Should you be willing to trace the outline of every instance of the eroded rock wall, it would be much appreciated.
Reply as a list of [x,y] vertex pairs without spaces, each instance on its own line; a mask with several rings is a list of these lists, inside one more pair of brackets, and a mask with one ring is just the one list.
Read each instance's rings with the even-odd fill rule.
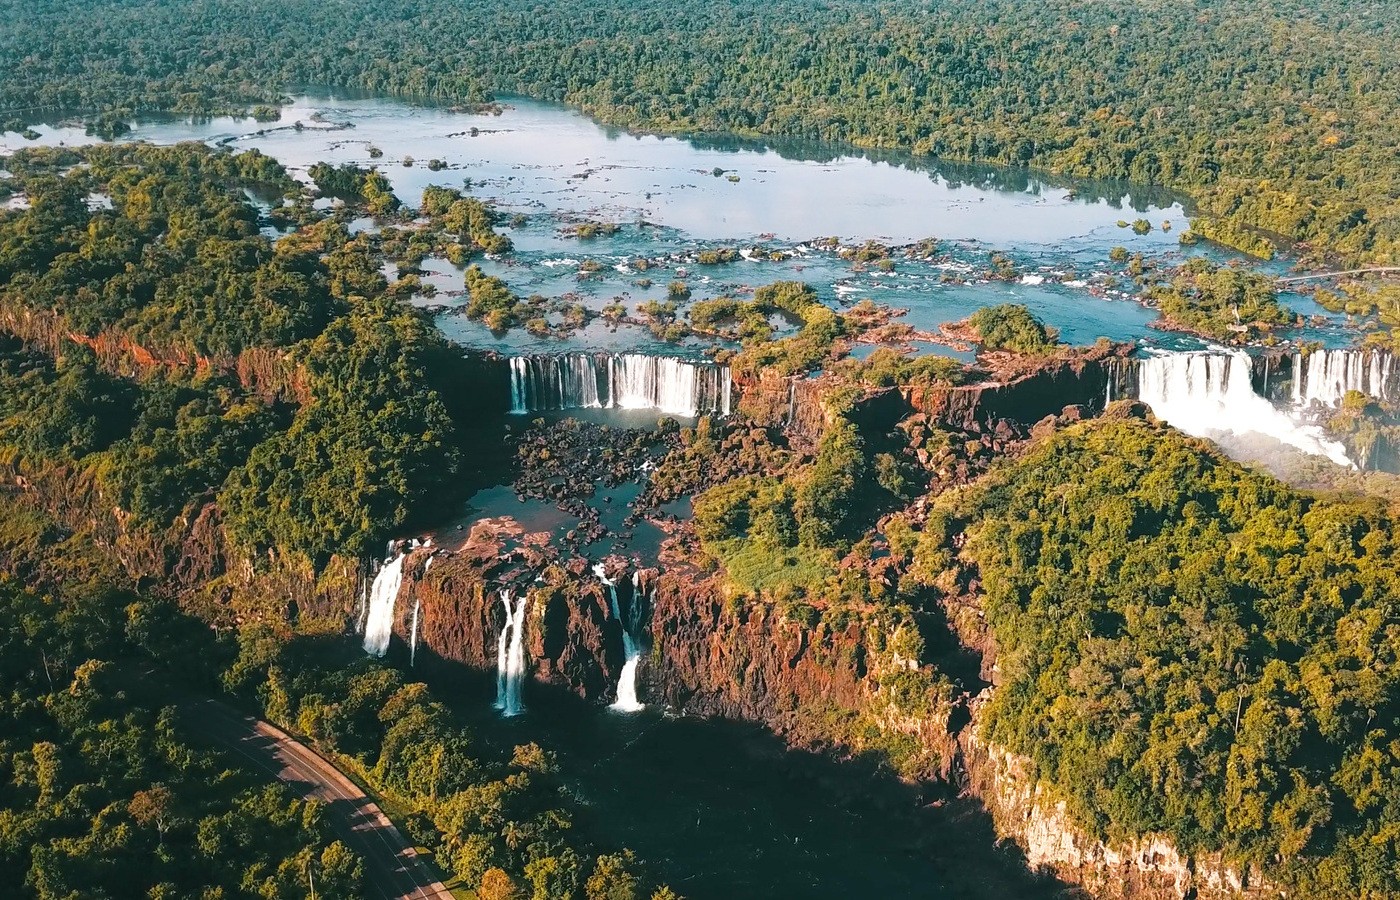
[[611,700],[623,661],[621,629],[600,589],[601,585],[584,572],[557,568],[546,571],[542,583],[525,576],[518,559],[471,551],[436,555],[426,548],[410,555],[394,614],[394,635],[400,649],[413,641],[413,610],[417,605],[417,664],[426,676],[460,667],[486,672],[497,668],[498,637],[506,619],[500,591],[509,589],[516,598],[523,591],[527,597],[525,634],[527,663],[532,680],[563,689],[589,700]]
[[949,428],[971,433],[1001,430],[1023,436],[1032,425],[1048,416],[1058,416],[1066,407],[1075,406],[1098,412],[1111,400],[1121,399],[1130,388],[1131,362],[1117,353],[1106,351],[1050,360],[1029,371],[1006,378],[956,386],[911,387],[903,389],[911,406]]
[[1286,891],[1263,880],[1257,872],[1247,872],[1227,863],[1217,854],[1194,856],[1182,854],[1167,837],[1149,836],[1125,845],[1114,846],[1086,835],[1072,820],[1063,801],[1058,800],[1035,780],[1031,762],[983,740],[979,733],[976,714],[960,738],[968,789],[992,816],[998,835],[1014,840],[1025,852],[1027,864],[1033,869],[1048,869],[1061,879],[1079,885],[1098,900],[1262,900],[1289,896]]

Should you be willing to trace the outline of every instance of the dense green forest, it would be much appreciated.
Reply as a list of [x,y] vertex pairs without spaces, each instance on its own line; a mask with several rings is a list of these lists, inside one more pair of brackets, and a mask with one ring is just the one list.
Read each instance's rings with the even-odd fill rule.
[[379,793],[412,810],[404,823],[417,843],[433,849],[441,866],[482,896],[537,898],[541,900],[640,900],[645,897],[677,900],[665,887],[658,888],[631,852],[599,853],[586,840],[582,811],[562,787],[555,755],[532,743],[515,747],[508,759],[494,759],[426,685],[358,654],[352,663],[340,636],[290,638],[278,628],[247,628],[237,635],[238,654],[222,675],[225,687],[258,703],[269,718],[310,737],[335,754]]
[[363,897],[361,861],[331,834],[324,809],[240,769],[236,763],[190,738],[170,697],[149,674],[153,665],[180,666],[187,678],[200,668],[198,638],[205,629],[190,626],[168,604],[144,600],[111,585],[121,577],[112,571],[78,572],[56,532],[6,497],[0,501],[0,553],[10,574],[39,564],[68,583],[62,593],[29,590],[7,575],[0,579],[0,799],[0,871],[10,895],[55,900],[74,898],[251,898],[311,896],[308,874],[314,868],[316,896],[341,900]]
[[1314,498],[1223,458],[1205,444],[1140,421],[1126,419],[1070,428],[971,488],[942,498],[920,540],[918,572],[929,585],[980,583],[979,605],[996,646],[1000,682],[988,710],[987,735],[1034,761],[1037,774],[1068,802],[1071,813],[1095,833],[1115,840],[1163,832],[1188,851],[1218,851],[1298,886],[1304,897],[1393,897],[1400,888],[1400,742],[1400,683],[1394,663],[1400,650],[1396,520],[1380,501]]
[[1145,279],[1144,300],[1160,309],[1164,326],[1223,341],[1241,342],[1255,338],[1275,327],[1295,323],[1298,315],[1278,301],[1275,283],[1267,276],[1232,266],[1218,266],[1204,259],[1191,259],[1170,273],[1170,280]]
[[[423,315],[403,304],[378,269],[386,255],[408,263],[453,244],[465,254],[502,247],[483,206],[452,191],[429,192],[429,228],[352,238],[335,215],[318,213],[279,165],[256,153],[235,154],[194,145],[24,152],[7,163],[31,204],[0,217],[0,464],[8,489],[22,485],[21,500],[0,494],[0,570],[18,580],[0,582],[3,713],[13,726],[0,741],[0,765],[13,780],[0,794],[0,867],[37,898],[306,896],[306,872],[315,865],[318,897],[359,897],[360,862],[326,837],[321,811],[224,769],[218,757],[186,746],[160,687],[162,668],[186,691],[227,695],[313,741],[403,811],[415,842],[434,850],[441,867],[484,896],[627,898],[651,896],[654,886],[632,854],[591,849],[572,802],[561,790],[552,754],[532,744],[495,758],[421,685],[367,658],[308,614],[293,624],[292,603],[273,595],[248,619],[230,614],[218,574],[197,586],[217,631],[167,601],[137,594],[131,575],[145,571],[162,597],[178,539],[211,514],[230,545],[200,552],[252,561],[291,556],[323,571],[331,558],[368,556],[394,530],[444,509],[460,496],[463,449],[470,446],[479,397],[463,392],[462,358]],[[323,189],[392,214],[373,172],[317,169]],[[250,203],[245,188],[286,196],[278,217]],[[299,228],[274,242],[264,230],[295,223]],[[123,556],[142,546],[156,547],[156,561]]]
[[[321,563],[333,553],[358,555],[382,541],[389,530],[441,507],[455,496],[465,398],[453,388],[461,360],[426,317],[398,303],[378,269],[380,249],[331,218],[315,213],[278,164],[255,152],[233,155],[194,144],[175,147],[120,146],[17,154],[10,163],[32,206],[0,218],[0,314],[13,335],[0,348],[0,458],[34,477],[80,472],[90,494],[112,497],[130,517],[125,527],[157,533],[216,498],[231,536],[244,550],[299,553]],[[260,231],[259,214],[242,191],[252,185],[298,197],[302,230],[275,243]]]
[[[478,897],[671,899],[632,854],[598,849],[552,753],[533,744],[493,749],[428,688],[349,645],[344,602],[387,537],[460,513],[474,474],[519,433],[497,431],[480,371],[405,299],[419,290],[418,263],[509,251],[492,209],[457,189],[429,188],[419,210],[404,209],[381,172],[320,164],[308,170],[320,193],[348,204],[323,211],[279,163],[255,151],[112,144],[22,151],[6,158],[0,192],[27,201],[0,213],[0,817],[0,878],[32,897],[299,897],[314,865],[320,897],[356,897],[362,865],[330,837],[323,811],[261,784],[185,735],[164,680],[229,699],[307,737],[403,812],[403,828]],[[1400,896],[1400,551],[1393,503],[1295,490],[1119,405],[1090,424],[1100,405],[1059,408],[1035,424],[940,419],[952,390],[984,372],[932,354],[914,360],[888,347],[853,356],[853,341],[908,334],[871,302],[836,311],[797,281],[694,302],[679,281],[636,313],[661,338],[708,334],[730,342],[715,355],[746,386],[734,422],[681,429],[646,484],[658,504],[692,498],[693,522],[675,523],[687,566],[718,581],[727,603],[771,604],[797,630],[953,620],[967,646],[994,647],[997,684],[983,707],[970,680],[937,668],[916,626],[868,638],[881,715],[949,731],[930,711],[974,713],[983,737],[1019,755],[1085,830],[1112,843],[1162,833],[1188,854],[1215,852],[1312,898]],[[104,135],[133,115],[254,111],[310,84],[477,104],[513,92],[573,103],[606,121],[630,127],[816,140],[1167,185],[1200,202],[1194,233],[1267,256],[1273,236],[1308,242],[1315,256],[1400,263],[1400,20],[1385,2],[965,2],[595,0],[557,8],[522,1],[0,0],[0,123],[15,131],[57,112],[80,112]],[[1196,258],[1172,270],[1121,257],[1168,324],[1219,340],[1251,340],[1295,319],[1266,276]],[[1023,305],[979,309],[964,328],[1013,369],[1085,363]],[[495,329],[567,330],[590,315],[562,298],[518,297],[501,279],[467,267],[463,313]],[[1317,297],[1327,307],[1400,323],[1400,295],[1386,284],[1356,282]],[[1353,391],[1329,425],[1364,454],[1387,443],[1367,398]],[[354,235],[346,222],[366,212],[382,227]],[[728,249],[703,251],[699,266],[725,263]]]
[[469,888],[493,884],[499,897],[678,900],[628,851],[605,853],[592,846],[584,813],[562,789],[554,754],[532,743],[502,752],[480,741],[421,683],[364,656],[333,634],[296,634],[287,622],[249,623],[240,628],[212,630],[168,601],[138,593],[117,560],[87,534],[70,534],[26,500],[0,494],[0,710],[0,873],[25,896],[54,900],[74,898],[283,898],[311,896],[308,868],[314,866],[315,896],[335,900],[361,898],[362,863],[330,834],[325,811],[237,768],[187,735],[177,703],[219,694],[299,734],[394,804],[415,844],[432,850],[440,867]]
[[951,158],[1034,166],[1070,175],[1164,184],[1190,193],[1205,211],[1198,232],[1264,254],[1257,228],[1355,259],[1400,261],[1400,125],[1392,114],[1400,100],[1399,21],[1387,2],[1231,0],[1215,3],[978,0],[966,3],[782,0],[774,3],[601,0],[558,7],[526,2],[231,0],[176,4],[167,0],[8,0],[0,45],[0,118],[14,126],[56,110],[89,110],[108,123],[125,115],[162,110],[203,113],[271,104],[299,85],[325,85],[473,103],[503,91],[568,101],[611,123],[672,131],[714,131],[840,141]]

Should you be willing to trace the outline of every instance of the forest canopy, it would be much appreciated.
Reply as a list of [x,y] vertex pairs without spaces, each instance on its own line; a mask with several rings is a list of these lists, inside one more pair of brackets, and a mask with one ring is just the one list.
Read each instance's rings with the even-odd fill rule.
[[[457,488],[465,399],[445,400],[463,361],[424,315],[396,300],[379,268],[378,251],[367,239],[352,239],[342,224],[314,210],[280,165],[255,151],[235,154],[194,144],[100,146],[75,151],[24,151],[9,160],[32,205],[0,216],[0,312],[17,338],[0,339],[0,460],[40,483],[78,472],[81,489],[57,488],[73,504],[110,495],[130,517],[125,527],[157,532],[215,502],[232,538],[248,551],[302,554],[320,564],[334,554],[359,555],[379,546],[390,531],[451,501]],[[286,191],[299,202],[304,228],[275,242],[261,231],[260,214],[242,190],[250,184]],[[363,192],[369,175],[317,170],[328,185],[344,180]],[[458,197],[447,204],[464,216],[481,210]],[[93,192],[110,197],[110,207],[83,202]],[[489,236],[489,224],[461,226]]]
[[1185,852],[1222,851],[1229,860],[1261,867],[1312,897],[1384,897],[1400,891],[1400,743],[1400,683],[1393,663],[1400,651],[1397,523],[1379,501],[1314,498],[1223,458],[1203,443],[1137,420],[1094,423],[1066,430],[970,489],[943,498],[922,538],[926,583],[944,585],[976,577],[982,585],[981,610],[996,646],[1000,680],[984,726],[990,739],[1033,760],[1037,773],[1094,834],[1117,841],[1164,832]]
[[[723,132],[844,142],[942,157],[1031,166],[1072,176],[1165,185],[1190,193],[1203,207],[1197,232],[1267,256],[1270,233],[1356,259],[1400,261],[1400,124],[1391,113],[1400,102],[1399,20],[1385,3],[1232,0],[1216,3],[979,0],[955,4],[729,0],[706,2],[603,0],[553,6],[518,0],[487,4],[429,0],[363,0],[350,16],[341,2],[235,0],[190,4],[159,0],[12,0],[0,42],[0,119],[11,130],[61,110],[97,113],[98,127],[158,109],[203,114],[274,104],[296,86],[321,85],[476,104],[501,91],[570,102],[612,124],[681,132]],[[373,50],[361,38],[366,21],[374,24]]]

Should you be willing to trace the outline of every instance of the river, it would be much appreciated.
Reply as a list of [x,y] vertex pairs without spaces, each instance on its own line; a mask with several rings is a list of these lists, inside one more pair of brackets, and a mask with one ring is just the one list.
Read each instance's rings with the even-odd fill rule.
[[[563,105],[509,97],[498,114],[478,114],[381,97],[335,95],[322,92],[296,96],[274,124],[231,118],[200,119],[159,117],[138,121],[123,139],[168,143],[190,140],[266,152],[302,179],[315,161],[379,166],[405,204],[416,205],[427,185],[467,186],[472,194],[521,219],[502,230],[515,244],[515,252],[480,264],[522,295],[569,296],[595,312],[614,299],[629,305],[664,297],[668,281],[686,280],[694,300],[747,293],[755,286],[783,279],[807,280],[833,306],[866,298],[910,311],[904,321],[926,331],[994,303],[1023,302],[1071,343],[1088,344],[1100,337],[1173,347],[1200,346],[1198,342],[1152,329],[1155,312],[1136,302],[1134,286],[1108,252],[1116,247],[1170,261],[1184,254],[1177,237],[1188,227],[1188,210],[1177,197],[1141,186],[1064,180],[1014,169],[948,163],[809,143],[760,144],[740,139],[667,137],[608,128]],[[455,312],[463,304],[461,268],[430,257],[422,279],[438,292],[416,301],[439,312],[440,328],[464,345],[510,353],[545,352],[563,348],[558,338],[534,336],[519,328],[499,335]],[[702,341],[663,344],[642,328],[615,328],[597,318],[568,340],[568,348],[694,353]],[[811,242],[831,236],[850,247],[872,240],[895,246],[936,238],[938,251],[929,259],[895,255],[887,266],[856,263]],[[79,123],[37,124],[38,140],[0,134],[0,153],[27,146],[92,143]],[[1353,334],[1332,316],[1330,324],[1294,335],[1337,347],[1350,343]],[[584,220],[617,224],[616,234],[583,239],[565,235],[564,227]],[[721,265],[696,265],[696,251],[722,247],[743,250],[745,258]],[[994,254],[1003,254],[1017,269],[1010,281],[983,278]],[[1323,312],[1305,296],[1288,297],[1306,315]],[[1139,220],[1152,226],[1142,235],[1119,224]],[[639,256],[654,263],[645,272],[632,265]],[[776,263],[752,247],[789,257]],[[1185,251],[1229,257],[1208,247]],[[948,352],[936,345],[922,345],[919,351]]]

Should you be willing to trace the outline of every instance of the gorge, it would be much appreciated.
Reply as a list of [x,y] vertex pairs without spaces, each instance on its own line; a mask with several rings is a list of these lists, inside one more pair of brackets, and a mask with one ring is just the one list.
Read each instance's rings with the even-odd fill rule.
[[[501,680],[515,665],[521,607],[493,616],[500,576],[519,584],[523,572],[539,572],[531,597],[522,690],[554,709],[550,691],[563,691],[622,712],[660,706],[680,714],[759,723],[779,735],[791,748],[822,748],[860,758],[853,748],[879,746],[883,764],[908,777],[904,790],[939,804],[957,784],[989,809],[1000,833],[1017,838],[1035,864],[1102,896],[1201,897],[1275,896],[1267,880],[1216,855],[1184,853],[1163,837],[1128,846],[1097,841],[1077,827],[1053,797],[1028,779],[1029,761],[987,741],[981,732],[984,708],[996,683],[996,650],[981,627],[969,624],[969,598],[949,597],[913,613],[857,613],[843,623],[728,595],[722,580],[697,568],[682,554],[664,554],[659,571],[634,571],[555,555],[540,544],[522,545],[488,519],[473,528],[460,552],[440,535],[434,541],[450,548],[445,560],[405,589],[424,610],[424,644],[445,672],[499,670]],[[925,413],[966,435],[1025,435],[1046,426],[1039,404],[1060,403],[1051,429],[1074,428],[1080,417],[1102,415],[1106,405],[1130,417],[1133,399],[1184,431],[1266,437],[1299,451],[1351,466],[1343,451],[1306,420],[1309,407],[1295,405],[1294,373],[1308,373],[1315,392],[1342,396],[1361,371],[1379,375],[1365,386],[1389,392],[1390,356],[1363,350],[1329,352],[1326,367],[1294,353],[1260,357],[1220,350],[1143,356],[1112,354],[1039,370],[1004,383],[974,382],[933,396],[895,387],[868,395],[847,415],[867,423]],[[909,668],[955,678],[953,689],[913,716],[891,699],[892,684]],[[735,384],[736,408],[745,408],[770,387],[744,380]],[[792,388],[782,386],[779,425],[793,420]],[[405,642],[413,627],[401,616],[395,631]],[[905,648],[917,633],[917,650]]]

